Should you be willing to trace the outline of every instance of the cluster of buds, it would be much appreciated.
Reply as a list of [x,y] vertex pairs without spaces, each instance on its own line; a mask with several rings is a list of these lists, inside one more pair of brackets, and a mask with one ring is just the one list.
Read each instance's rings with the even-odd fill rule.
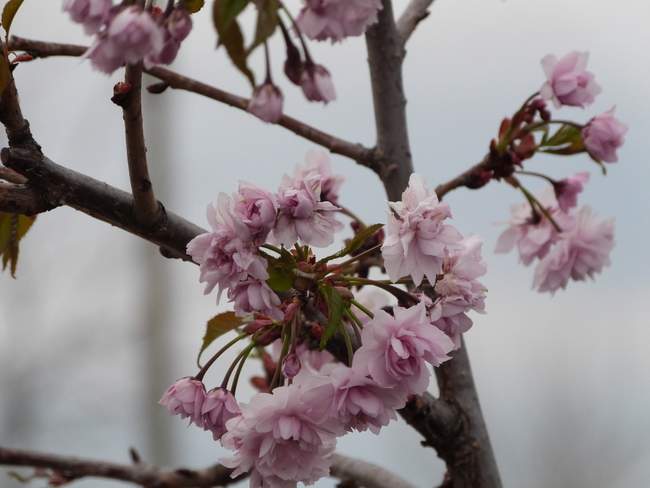
[[84,56],[89,59],[95,68],[108,74],[127,64],[134,64],[142,62],[147,66],[158,64],[171,64],[176,57],[182,42],[189,34],[192,28],[192,21],[189,13],[181,2],[177,7],[171,2],[165,11],[153,6],[146,9],[138,5],[113,5],[113,0],[63,0],[63,10],[68,12],[72,20],[82,25],[88,35],[95,35],[95,41]]

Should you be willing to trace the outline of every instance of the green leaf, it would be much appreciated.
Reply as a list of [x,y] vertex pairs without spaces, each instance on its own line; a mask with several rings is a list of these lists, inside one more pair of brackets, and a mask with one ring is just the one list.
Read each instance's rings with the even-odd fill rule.
[[17,266],[19,254],[19,242],[27,233],[36,219],[36,216],[29,216],[0,212],[0,256],[2,256],[2,263],[3,271],[9,266],[11,275],[14,279],[16,276]]
[[326,262],[335,259],[340,258],[353,253],[357,250],[372,236],[383,227],[383,224],[374,224],[362,229],[352,238],[342,250],[332,255],[326,257],[321,260],[321,262]]
[[320,288],[321,294],[325,300],[328,307],[328,323],[321,337],[320,348],[323,349],[329,340],[340,327],[343,314],[346,307],[342,297],[332,286],[323,284]]
[[566,144],[574,144],[578,141],[582,141],[582,137],[581,132],[577,127],[570,125],[565,124],[560,127],[557,132],[545,141],[543,145],[548,147],[552,147],[559,146]]
[[9,0],[5,5],[2,12],[2,25],[6,33],[8,39],[10,29],[15,16],[17,12],[23,3],[23,0]]
[[205,0],[182,0],[182,7],[186,10],[191,13],[195,13],[201,10],[205,4]]
[[262,44],[273,35],[278,25],[279,20],[278,16],[279,4],[279,0],[265,0],[262,5],[258,5],[258,11],[255,35],[253,43],[247,50],[249,56],[258,46]]
[[202,345],[197,358],[197,362],[199,362],[202,354],[216,339],[228,332],[235,329],[243,324],[243,320],[236,316],[234,312],[228,311],[217,315],[207,322],[206,331],[202,341]]
[[250,0],[215,0],[213,7],[213,22],[218,34],[218,45],[223,45],[230,59],[240,72],[245,75],[253,87],[255,86],[255,78],[253,73],[247,65],[247,53],[245,48],[243,35],[236,18],[248,4]]
[[291,268],[287,268],[279,265],[270,265],[268,269],[269,275],[267,282],[268,286],[274,291],[280,293],[289,291],[293,286],[294,276]]

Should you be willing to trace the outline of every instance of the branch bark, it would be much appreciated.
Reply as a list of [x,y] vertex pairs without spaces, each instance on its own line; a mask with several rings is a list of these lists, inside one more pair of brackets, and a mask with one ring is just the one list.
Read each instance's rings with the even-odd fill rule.
[[[402,65],[405,54],[403,40],[394,20],[391,0],[383,0],[383,8],[379,16],[379,21],[366,34],[370,72],[373,89],[378,147],[383,165],[380,175],[390,200],[399,200],[402,192],[407,186],[409,176],[413,171],[406,118],[406,103],[402,80]],[[440,442],[435,437],[439,432],[434,429],[430,436],[433,442],[425,442],[436,448],[439,456],[446,462],[448,471],[442,486],[457,488],[501,488],[501,482],[471,372],[465,344],[452,359],[435,371],[441,391],[442,400],[457,408],[460,413],[461,424],[453,426],[451,434]],[[425,426],[430,417],[420,408],[414,410],[411,420]],[[417,415],[424,415],[418,421]]]
[[397,29],[400,35],[403,44],[405,44],[413,33],[420,22],[427,18],[430,14],[429,7],[433,4],[434,0],[411,0],[397,22]]
[[147,152],[144,134],[144,125],[142,113],[142,63],[126,65],[125,74],[125,82],[128,92],[124,94],[116,94],[113,99],[123,110],[123,115],[129,175],[134,202],[135,218],[144,225],[154,225],[161,214],[159,204],[155,197],[148,169],[147,158]]
[[58,165],[39,153],[27,149],[17,148],[4,148],[1,154],[3,164],[28,178],[30,185],[49,209],[64,205],[69,206],[98,219],[120,228],[158,245],[166,256],[190,260],[185,251],[187,243],[197,235],[207,231],[171,212],[167,212],[161,204],[161,216],[154,225],[144,224],[135,217],[135,205],[133,197],[128,193],[87,176]]
[[[245,478],[245,474],[236,478],[231,478],[231,470],[220,465],[216,465],[203,469],[164,469],[139,462],[131,464],[123,464],[22,450],[4,448],[0,447],[0,465],[20,467],[28,467],[44,469],[67,481],[74,481],[84,478],[98,478],[118,480],[149,488],[204,488],[230,485]],[[332,461],[331,476],[346,481],[350,481],[366,488],[415,488],[411,484],[387,470],[377,465],[334,453]]]
[[[287,115],[283,115],[277,124],[299,136],[326,148],[333,153],[347,157],[376,171],[376,154],[374,149],[365,147],[357,143],[353,143],[327,133]],[[185,76],[165,68],[157,66],[143,71],[166,83],[169,87],[195,93],[243,111],[247,111],[249,100]],[[32,56],[42,58],[56,56],[64,56],[79,57],[87,50],[87,46],[45,42],[33,40],[12,36],[9,45],[9,49],[29,52]]]

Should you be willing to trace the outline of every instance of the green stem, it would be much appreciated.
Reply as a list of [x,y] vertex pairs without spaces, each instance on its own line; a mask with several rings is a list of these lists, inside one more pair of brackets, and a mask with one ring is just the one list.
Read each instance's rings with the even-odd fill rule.
[[290,341],[290,333],[287,333],[287,325],[285,322],[282,332],[283,344],[282,348],[277,364],[270,386],[270,388],[272,391],[279,382],[282,363],[288,352]]
[[252,351],[256,346],[254,342],[253,344],[246,348],[245,353],[240,361],[234,377],[231,392],[233,396],[235,395],[240,375],[243,369],[243,366]]
[[201,381],[205,375],[207,371],[212,365],[222,354],[239,341],[248,336],[245,334],[241,334],[234,339],[229,342],[214,354],[206,364],[202,368],[199,362],[200,358],[200,355],[197,359],[197,365],[200,369],[199,373],[194,378]]
[[247,357],[256,344],[252,343],[239,353],[231,364],[227,371],[223,381],[221,385],[222,388],[226,389],[230,379],[230,377],[235,368],[239,363],[243,357]]
[[346,327],[344,322],[341,321],[339,328],[344,340],[347,352],[348,366],[352,366],[354,351],[349,333]]
[[520,174],[523,175],[536,177],[541,178],[546,180],[553,185],[557,184],[557,181],[544,174],[536,172],[524,170],[523,170],[516,171],[516,174]]
[[347,216],[358,223],[360,225],[361,229],[368,227],[367,226],[358,216],[349,209],[340,205],[339,206],[339,212]]
[[370,318],[373,319],[374,315],[371,311],[356,300],[353,299],[349,302],[360,310]]
[[375,252],[381,248],[382,244],[378,244],[370,248],[357,255],[356,255],[341,263],[337,264],[328,271],[333,272],[343,268]]
[[276,252],[278,254],[282,254],[282,250],[279,248],[270,244],[266,243],[259,246],[262,248]]
[[533,206],[533,210],[535,210],[535,205],[539,211],[541,211],[544,216],[553,226],[557,232],[562,232],[562,229],[553,218],[546,208],[541,204],[541,202],[525,188],[521,185],[519,185],[519,188],[531,204]]

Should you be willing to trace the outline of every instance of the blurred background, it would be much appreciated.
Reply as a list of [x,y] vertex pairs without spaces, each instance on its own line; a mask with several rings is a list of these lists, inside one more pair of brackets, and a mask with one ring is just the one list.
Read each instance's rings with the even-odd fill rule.
[[[534,159],[534,168],[559,177],[590,169],[593,178],[581,198],[601,215],[617,217],[617,243],[610,266],[595,282],[574,284],[552,297],[531,292],[532,270],[519,265],[515,255],[493,255],[494,244],[511,205],[521,197],[506,185],[492,184],[478,193],[459,189],[448,197],[459,230],[483,236],[489,271],[484,281],[489,288],[488,315],[478,317],[466,338],[480,395],[505,487],[638,487],[650,484],[650,333],[646,306],[650,298],[648,160],[650,59],[645,51],[650,42],[650,3],[643,0],[438,0],[409,43],[405,74],[411,140],[416,168],[433,187],[482,158],[503,116],[512,112],[544,82],[539,60],[547,53],[561,55],[574,49],[591,51],[590,67],[604,91],[589,110],[563,109],[562,117],[583,121],[616,105],[618,117],[631,127],[619,161],[604,178],[587,157]],[[71,209],[61,208],[40,216],[22,245],[17,280],[0,274],[0,445],[126,461],[129,446],[136,447],[147,462],[198,467],[215,462],[223,453],[208,434],[167,415],[156,403],[169,383],[192,373],[206,320],[219,311],[214,295],[203,296],[196,266],[162,258],[154,246]],[[169,90],[161,95],[145,95],[150,168],[157,195],[168,208],[205,227],[205,207],[218,193],[234,191],[240,178],[273,190],[313,146],[281,128],[266,125],[247,114],[191,94]],[[108,99],[120,74],[108,77],[93,71],[86,61],[59,58],[23,64],[15,72],[24,111],[47,155],[55,161],[121,188],[128,188],[121,113]],[[342,137],[371,145],[375,134],[364,42],[360,37],[342,45],[312,44],[316,57],[332,71],[339,99],[327,107],[309,103],[279,75],[284,54],[278,41],[272,47],[275,70],[285,94],[286,112]],[[422,488],[439,483],[444,471],[433,450],[419,447],[419,436],[401,420],[386,428],[378,441],[370,434],[349,435],[340,440],[339,451],[384,465]],[[246,84],[216,45],[208,8],[196,16],[194,29],[173,69],[248,97]],[[12,28],[16,35],[63,42],[89,42],[60,10],[61,1],[26,1]],[[333,168],[347,177],[341,202],[370,222],[385,222],[385,196],[376,175],[348,160],[334,156]],[[87,479],[77,487],[112,487],[120,484]],[[222,368],[216,368],[207,381],[219,382]],[[0,472],[0,487],[13,483]],[[317,487],[334,487],[332,480],[322,480]],[[395,0],[397,13],[408,1]],[[297,11],[299,0],[287,3]],[[262,59],[254,59],[261,74]]]

